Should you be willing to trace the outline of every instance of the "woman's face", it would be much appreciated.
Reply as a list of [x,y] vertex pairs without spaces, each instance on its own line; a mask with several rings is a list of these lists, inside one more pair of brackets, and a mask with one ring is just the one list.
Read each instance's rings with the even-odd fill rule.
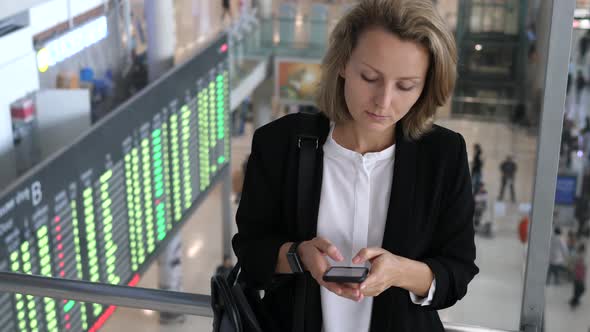
[[356,126],[363,130],[375,132],[389,130],[402,118],[408,113],[420,96],[424,87],[429,64],[429,54],[426,48],[414,42],[408,41],[403,41],[393,34],[381,28],[373,28],[362,33],[341,76],[345,79],[344,93],[347,106]]

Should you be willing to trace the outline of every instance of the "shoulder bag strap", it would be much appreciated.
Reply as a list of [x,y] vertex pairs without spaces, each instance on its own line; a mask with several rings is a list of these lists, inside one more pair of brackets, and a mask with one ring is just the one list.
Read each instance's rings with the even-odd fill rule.
[[[314,178],[316,163],[317,151],[319,148],[319,137],[309,133],[317,128],[317,115],[307,114],[300,114],[301,120],[300,133],[297,138],[297,146],[299,153],[297,200],[297,235],[299,239],[307,239],[312,230],[309,230],[307,226],[311,217],[311,207],[313,198]],[[295,276],[295,283],[296,287],[294,301],[293,332],[303,332],[305,325],[305,309],[307,285],[307,279],[305,274]]]

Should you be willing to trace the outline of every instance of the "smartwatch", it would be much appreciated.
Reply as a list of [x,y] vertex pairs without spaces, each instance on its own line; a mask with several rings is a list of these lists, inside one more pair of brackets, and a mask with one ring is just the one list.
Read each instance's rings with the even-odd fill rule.
[[287,260],[291,269],[293,273],[302,273],[304,272],[302,266],[300,258],[297,252],[298,245],[302,242],[294,242],[289,249],[287,253]]

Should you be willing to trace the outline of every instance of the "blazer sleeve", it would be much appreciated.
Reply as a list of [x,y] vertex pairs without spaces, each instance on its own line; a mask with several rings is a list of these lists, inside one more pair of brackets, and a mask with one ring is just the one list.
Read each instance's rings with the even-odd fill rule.
[[436,278],[436,291],[429,308],[437,310],[446,308],[451,306],[464,297],[467,291],[468,284],[479,271],[475,264],[476,252],[473,223],[474,203],[465,142],[461,134],[456,134],[455,148],[449,151],[456,151],[456,157],[450,158],[447,183],[441,210],[434,235],[433,243],[426,258],[422,261],[429,266]]
[[253,138],[252,150],[247,164],[241,198],[236,217],[238,232],[232,239],[233,249],[241,265],[243,278],[253,287],[263,290],[269,286],[275,272],[278,253],[281,245],[288,241],[285,235],[284,227],[280,221],[281,191],[279,184],[280,174],[280,165],[272,162],[273,157],[269,151],[265,151],[268,144],[256,131]]

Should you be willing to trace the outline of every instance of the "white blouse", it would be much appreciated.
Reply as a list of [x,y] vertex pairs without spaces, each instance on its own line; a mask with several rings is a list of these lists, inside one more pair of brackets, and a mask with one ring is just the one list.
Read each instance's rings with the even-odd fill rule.
[[[391,191],[395,150],[395,145],[379,152],[362,154],[344,148],[334,141],[332,137],[334,126],[332,122],[329,135],[323,147],[324,152],[322,185],[317,228],[317,235],[326,238],[336,246],[344,258],[343,262],[336,262],[328,258],[332,266],[355,266],[351,259],[362,249],[368,247],[381,247],[384,233]],[[369,331],[373,298],[368,296],[359,303],[339,296],[322,287],[321,292],[321,301],[323,316],[323,332],[356,332]],[[425,306],[430,304],[435,290],[435,282],[433,281],[427,298],[420,298],[410,292],[411,300],[416,304]]]

